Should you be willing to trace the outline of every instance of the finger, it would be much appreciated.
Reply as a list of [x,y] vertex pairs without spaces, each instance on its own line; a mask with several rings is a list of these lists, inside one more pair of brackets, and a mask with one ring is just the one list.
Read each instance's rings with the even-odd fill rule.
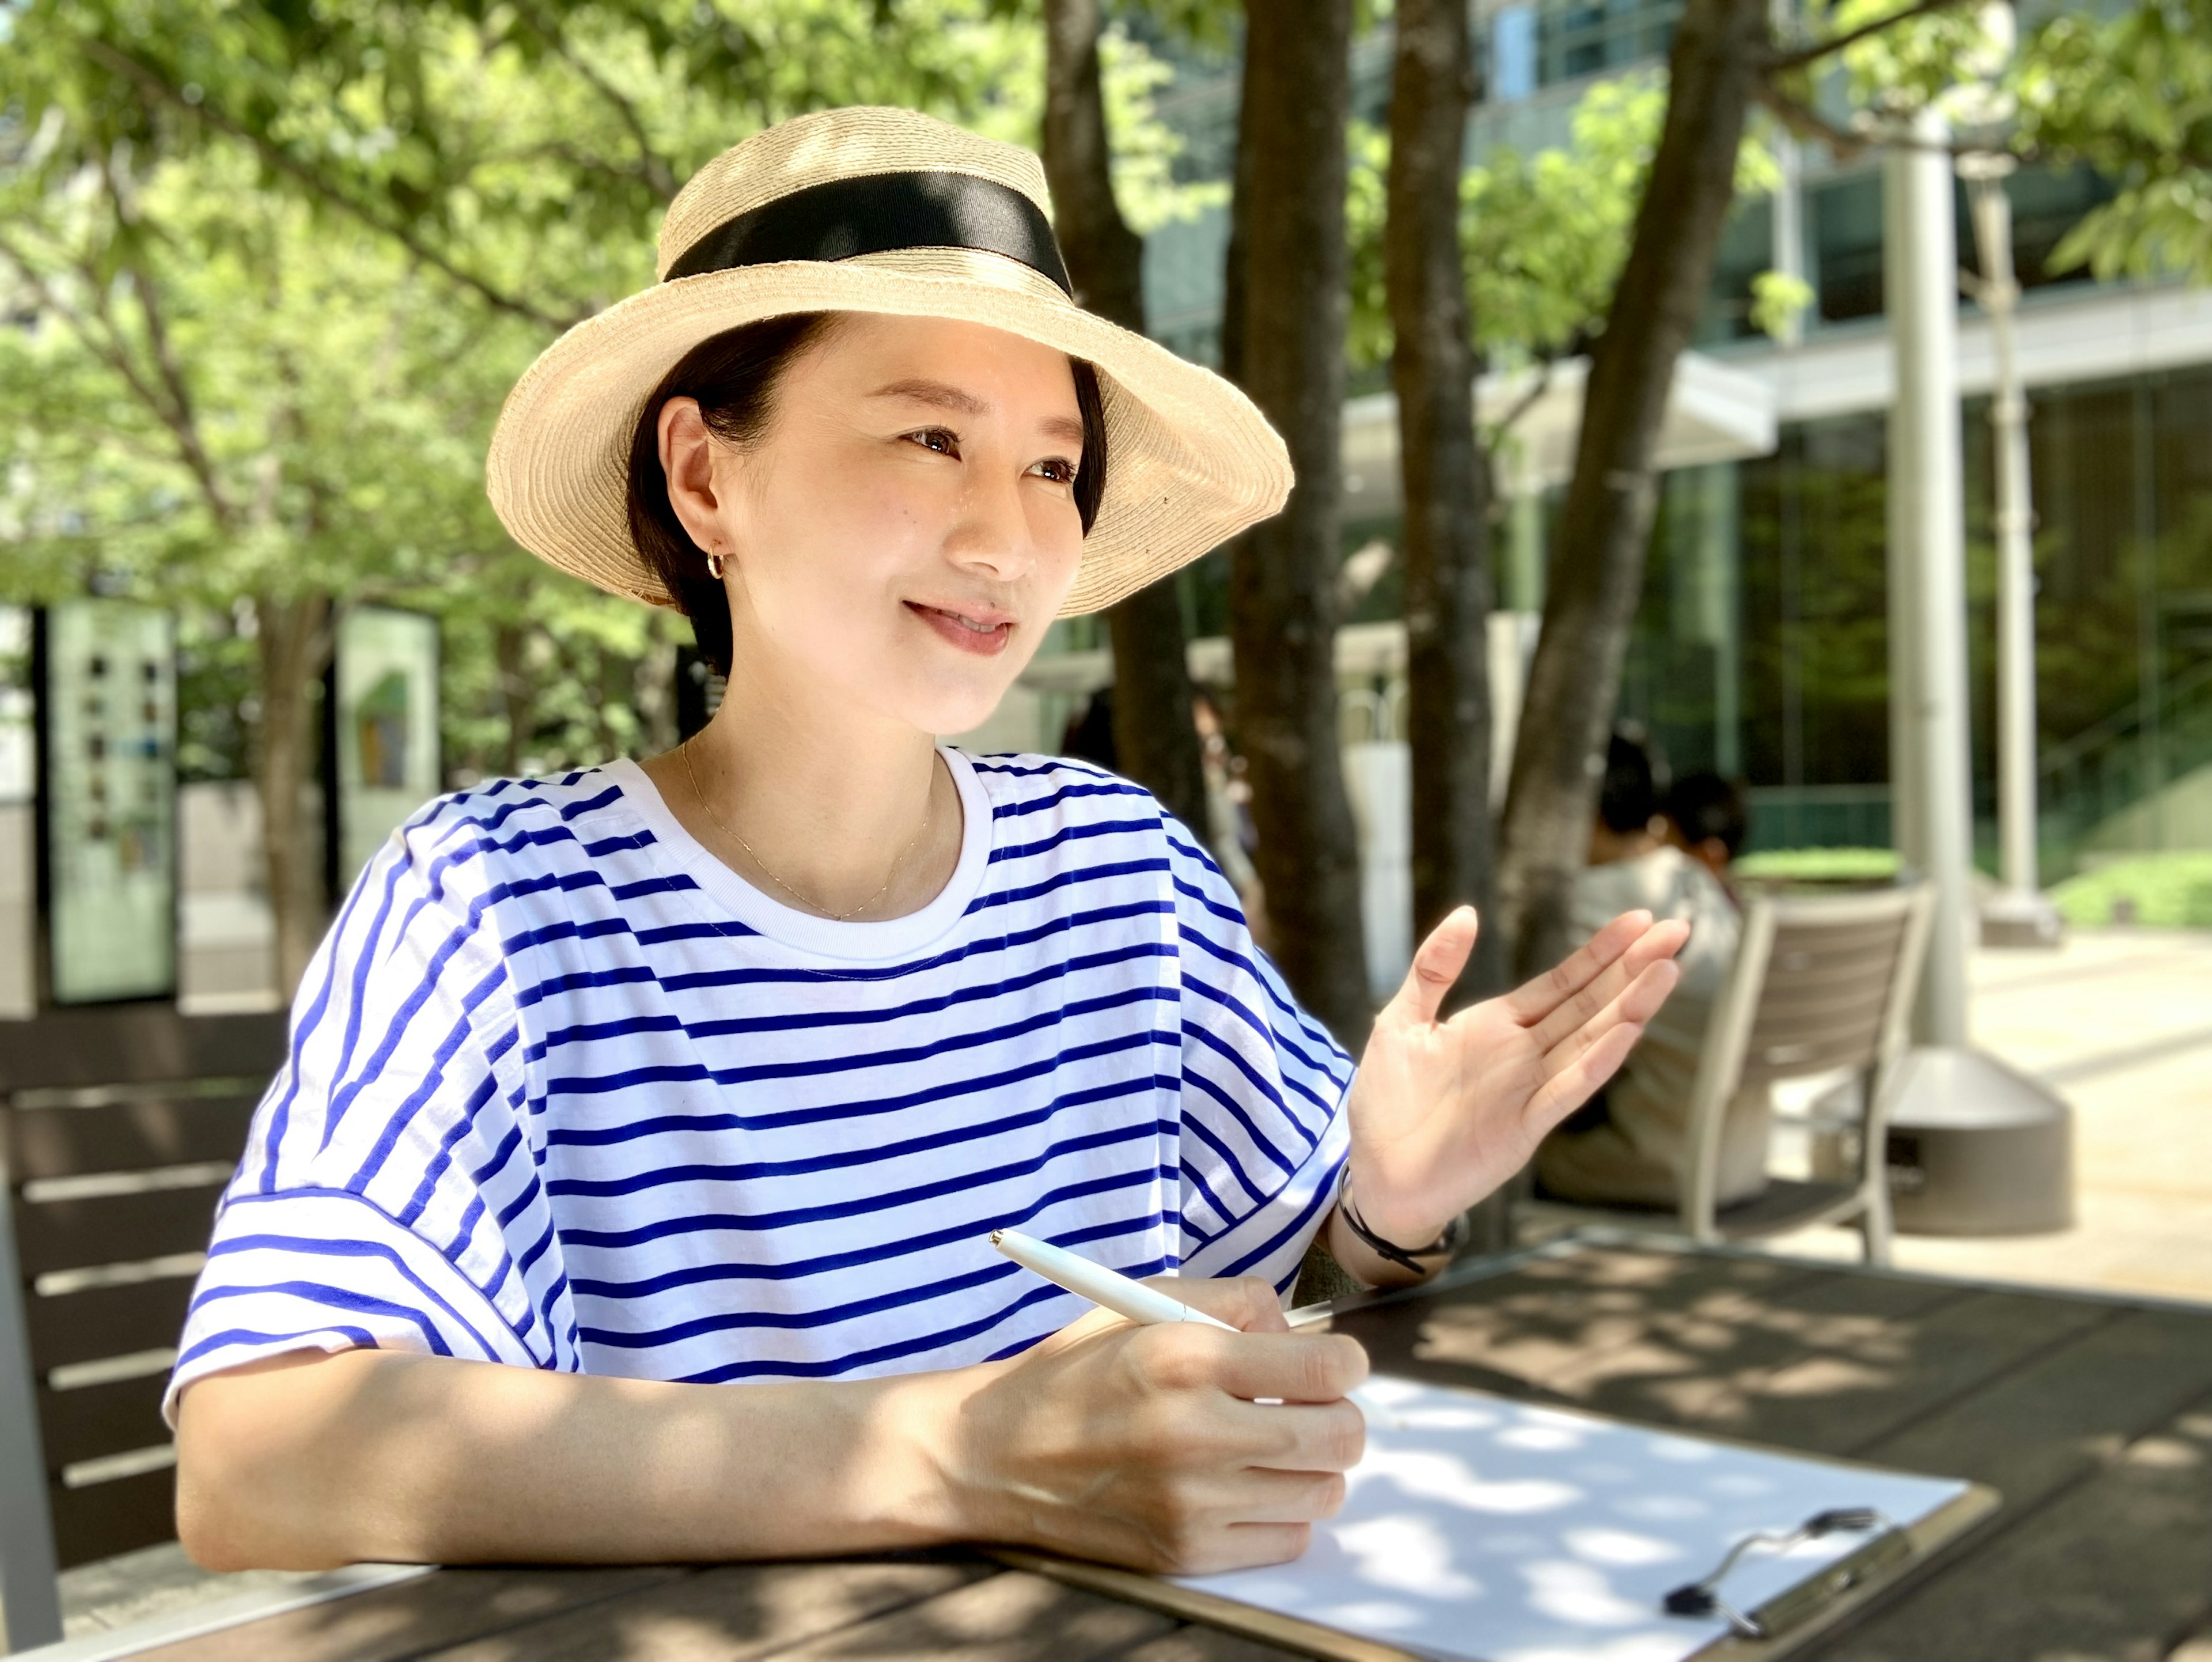
[[1385,1014],[1425,1025],[1436,1021],[1443,999],[1465,968],[1479,934],[1479,916],[1473,907],[1463,905],[1455,909],[1431,932],[1416,954],[1406,978]]
[[1285,1563],[1299,1558],[1311,1543],[1310,1525],[1270,1525],[1251,1524],[1212,1531],[1204,1539],[1170,1554],[1157,1553],[1147,1567],[1164,1574],[1205,1574]]
[[1350,1403],[1244,1402],[1231,1398],[1231,1438],[1239,1452],[1241,1464],[1256,1470],[1307,1473],[1349,1471],[1358,1465],[1366,1448],[1367,1421],[1360,1409]]
[[1588,1100],[1617,1071],[1644,1031],[1641,1023],[1624,1022],[1609,1028],[1585,1048],[1532,1097],[1526,1112],[1527,1129],[1532,1136],[1540,1139]]
[[1340,1400],[1366,1376],[1368,1366],[1365,1351],[1348,1336],[1304,1332],[1231,1334],[1194,1324],[1170,1324],[1144,1330],[1132,1339],[1153,1382],[1169,1389],[1212,1389],[1247,1402],[1275,1401],[1297,1404],[1331,1403]]
[[1649,926],[1605,971],[1529,1030],[1538,1044],[1548,1051],[1568,1034],[1605,1009],[1651,965],[1673,959],[1688,938],[1688,925],[1677,920],[1665,920]]
[[1544,1065],[1547,1075],[1557,1075],[1615,1026],[1626,1021],[1644,1026],[1655,1015],[1680,979],[1680,968],[1669,960],[1652,965],[1581,1026],[1568,1032],[1546,1052]]
[[1188,1480],[1179,1486],[1178,1500],[1185,1510],[1215,1527],[1226,1528],[1246,1524],[1306,1524],[1333,1516],[1342,1507],[1346,1485],[1341,1473],[1247,1469]]
[[1281,1332],[1288,1329],[1278,1294],[1271,1284],[1256,1277],[1219,1278],[1158,1276],[1147,1278],[1146,1283],[1205,1313],[1244,1331]]
[[1528,1030],[1535,1042],[1547,1050],[1605,1010],[1647,965],[1662,956],[1670,956],[1678,946],[1672,935],[1682,926],[1670,922],[1654,925],[1632,943],[1622,954],[1589,983]]
[[1622,953],[1652,922],[1650,913],[1638,910],[1618,916],[1558,965],[1504,996],[1507,1011],[1523,1026],[1533,1025],[1585,986]]

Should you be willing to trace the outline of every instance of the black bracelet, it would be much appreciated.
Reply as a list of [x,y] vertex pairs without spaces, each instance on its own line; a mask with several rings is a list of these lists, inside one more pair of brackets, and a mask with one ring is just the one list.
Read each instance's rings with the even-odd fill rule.
[[1339,1210],[1355,1235],[1383,1259],[1417,1275],[1426,1275],[1430,1271],[1419,1260],[1450,1253],[1464,1236],[1465,1214],[1455,1215],[1436,1241],[1426,1246],[1408,1250],[1378,1235],[1360,1218],[1352,1204],[1348,1191],[1340,1200]]

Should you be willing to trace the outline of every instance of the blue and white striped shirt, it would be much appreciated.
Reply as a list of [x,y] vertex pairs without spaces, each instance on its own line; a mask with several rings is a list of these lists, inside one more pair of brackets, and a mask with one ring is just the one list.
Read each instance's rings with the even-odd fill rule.
[[1186,832],[1142,789],[1086,766],[1036,756],[979,759],[946,750],[965,814],[962,855],[946,888],[921,912],[884,922],[832,922],[784,908],[741,880],[681,828],[636,764],[623,760],[550,781],[503,781],[439,799],[394,836],[360,879],[299,989],[289,1048],[219,1213],[168,1394],[206,1373],[287,1350],[373,1346],[568,1371],[691,1381],[854,1377],[958,1366],[1019,1353],[1088,1307],[992,1251],[990,1229],[1016,1225],[1130,1274],[1261,1275],[1286,1290],[1339,1184],[1350,1060],[1295,1003],[1251,941],[1232,889]]

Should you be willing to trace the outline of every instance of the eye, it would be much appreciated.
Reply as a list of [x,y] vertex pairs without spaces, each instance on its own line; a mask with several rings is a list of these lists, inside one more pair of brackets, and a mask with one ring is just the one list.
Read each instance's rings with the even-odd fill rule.
[[1061,458],[1051,458],[1036,464],[1032,471],[1041,476],[1061,485],[1072,485],[1078,475],[1077,465]]
[[907,434],[906,438],[935,453],[956,458],[959,455],[959,437],[949,429],[930,428]]

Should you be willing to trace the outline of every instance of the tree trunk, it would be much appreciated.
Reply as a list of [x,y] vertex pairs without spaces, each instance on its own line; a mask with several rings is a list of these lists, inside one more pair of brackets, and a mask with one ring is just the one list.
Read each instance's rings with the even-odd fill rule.
[[315,708],[308,691],[328,667],[332,643],[330,597],[318,594],[287,600],[262,594],[254,599],[261,684],[261,709],[255,782],[262,809],[267,891],[275,923],[275,966],[278,993],[289,1001],[326,926],[322,830],[306,813],[305,792],[316,762]]
[[1248,759],[1262,880],[1280,968],[1304,1004],[1352,1049],[1363,1044],[1371,1013],[1365,977],[1357,842],[1341,771],[1334,655],[1340,546],[1340,425],[1348,301],[1345,218],[1351,0],[1248,5],[1239,173],[1247,192],[1242,359],[1245,389],[1285,441],[1298,478],[1284,514],[1245,534],[1232,553],[1231,606],[1238,731]]
[[1249,126],[1252,108],[1240,89],[1237,139],[1233,157],[1229,234],[1224,256],[1224,291],[1218,338],[1220,373],[1242,387],[1245,380],[1245,324],[1252,164],[1257,149]]
[[[1042,157],[1054,204],[1056,233],[1080,304],[1127,329],[1143,333],[1142,240],[1122,219],[1113,191],[1099,63],[1100,0],[1047,0],[1048,77]],[[1148,789],[1198,838],[1209,835],[1202,759],[1193,715],[1194,690],[1188,670],[1180,598],[1172,577],[1151,585],[1112,606],[1107,614],[1115,666],[1114,737],[1120,768]]]
[[1456,904],[1474,904],[1484,925],[1459,991],[1480,996],[1502,985],[1506,959],[1492,905],[1493,849],[1489,800],[1492,740],[1486,632],[1492,601],[1486,466],[1476,446],[1473,387],[1475,368],[1459,231],[1459,182],[1474,73],[1468,14],[1463,0],[1401,0],[1397,9],[1384,253],[1401,437],[1412,788],[1413,918],[1417,941]]
[[1541,633],[1521,719],[1505,817],[1500,886],[1503,910],[1524,974],[1555,959],[1571,945],[1568,910],[1573,879],[1583,862],[1598,782],[1597,765],[1615,709],[1622,661],[1637,606],[1656,497],[1654,456],[1675,364],[1699,315],[1732,198],[1736,160],[1747,113],[1768,57],[1766,0],[1686,0],[1674,37],[1667,118],[1605,329],[1593,352],[1572,479],[1559,521]]

